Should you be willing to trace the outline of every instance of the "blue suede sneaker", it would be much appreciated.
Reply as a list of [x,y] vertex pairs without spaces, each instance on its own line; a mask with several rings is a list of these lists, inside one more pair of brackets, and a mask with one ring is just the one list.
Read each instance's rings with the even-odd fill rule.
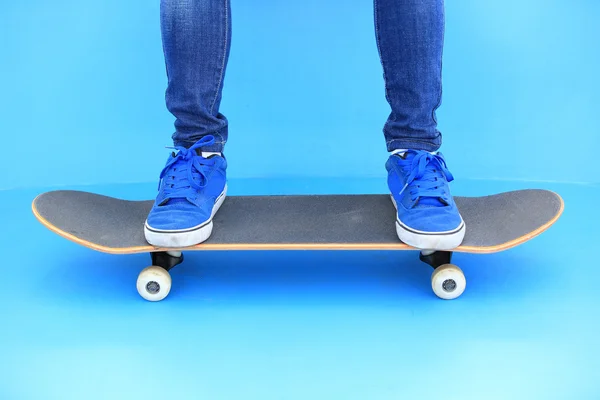
[[226,159],[219,153],[203,153],[200,148],[213,144],[215,139],[211,136],[207,136],[196,143],[188,149],[183,147],[175,147],[176,152],[172,153],[160,175],[159,192],[145,223],[144,231],[146,240],[152,245],[162,247],[183,247],[195,245],[208,239],[212,232],[213,225],[212,220],[225,198],[227,189],[226,180]]
[[427,151],[405,150],[391,155],[386,163],[386,168],[388,172],[388,184],[393,202],[397,210],[396,231],[401,241],[416,248],[430,250],[450,250],[460,245],[465,235],[465,224],[457,208],[449,189],[449,184],[454,178],[447,168],[446,163],[441,153],[433,154]]

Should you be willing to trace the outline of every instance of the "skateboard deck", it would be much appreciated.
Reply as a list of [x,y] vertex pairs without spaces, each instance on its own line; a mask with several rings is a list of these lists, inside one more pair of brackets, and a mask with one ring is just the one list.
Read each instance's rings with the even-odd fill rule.
[[[160,248],[149,245],[144,238],[143,225],[154,201],[130,201],[82,191],[58,190],[41,194],[33,201],[32,210],[37,219],[50,230],[74,242],[98,251],[116,254],[151,253],[153,262],[167,271],[182,260],[180,250],[416,250],[398,240],[395,228],[395,210],[389,195],[382,194],[346,195],[281,195],[259,196],[228,196],[214,218],[214,227],[211,237],[201,244],[184,248]],[[526,189],[479,197],[455,197],[457,205],[465,222],[466,232],[463,243],[451,251],[473,253],[492,253],[512,248],[533,238],[548,229],[560,216],[564,207],[563,201],[559,195],[548,190]],[[449,264],[451,252],[430,252],[421,253],[421,259],[435,268]]]

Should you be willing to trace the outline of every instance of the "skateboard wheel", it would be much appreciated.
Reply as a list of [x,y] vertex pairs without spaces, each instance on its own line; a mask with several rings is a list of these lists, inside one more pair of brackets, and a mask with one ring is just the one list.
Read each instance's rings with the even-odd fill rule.
[[137,289],[140,296],[149,301],[159,301],[165,298],[171,290],[171,277],[168,271],[163,268],[156,266],[150,266],[141,271],[137,280]]
[[432,289],[437,296],[443,299],[454,299],[460,296],[464,291],[466,287],[466,280],[462,271],[458,266],[451,264],[444,264],[433,271],[431,279]]

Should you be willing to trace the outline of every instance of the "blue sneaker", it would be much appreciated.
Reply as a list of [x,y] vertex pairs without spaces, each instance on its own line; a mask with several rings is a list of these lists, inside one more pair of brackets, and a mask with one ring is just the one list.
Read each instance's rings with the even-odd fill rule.
[[388,184],[393,202],[397,210],[396,225],[396,231],[401,241],[416,248],[430,250],[450,250],[460,245],[465,235],[465,224],[457,208],[449,189],[448,183],[454,179],[447,167],[442,153],[433,154],[427,151],[407,150],[391,155],[386,163],[386,168],[388,172]]
[[146,240],[152,245],[160,247],[183,247],[195,245],[208,239],[212,232],[213,225],[212,220],[225,198],[227,189],[226,180],[226,170],[227,164],[225,158],[218,153],[201,153],[201,147],[213,144],[215,139],[211,136],[207,136],[196,143],[188,149],[183,147],[175,147],[176,152],[172,153],[160,175],[159,192],[145,223],[144,231]]

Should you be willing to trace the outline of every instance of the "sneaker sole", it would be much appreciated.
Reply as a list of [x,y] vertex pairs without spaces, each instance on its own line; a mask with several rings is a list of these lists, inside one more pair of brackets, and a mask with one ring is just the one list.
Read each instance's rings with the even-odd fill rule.
[[227,185],[219,196],[213,207],[210,218],[206,221],[194,227],[181,230],[157,230],[149,227],[146,222],[144,229],[145,238],[148,243],[154,246],[171,248],[184,247],[189,247],[204,242],[211,236],[213,228],[213,218],[223,203],[226,197]]
[[[398,219],[396,219],[396,231],[399,238],[402,242],[410,246],[423,250],[450,250],[459,246],[462,242],[465,236],[466,226],[461,216],[461,223],[459,227],[451,231],[439,232],[433,232],[417,231],[406,226]],[[396,210],[396,216],[398,212],[398,208],[394,198],[390,196]]]

